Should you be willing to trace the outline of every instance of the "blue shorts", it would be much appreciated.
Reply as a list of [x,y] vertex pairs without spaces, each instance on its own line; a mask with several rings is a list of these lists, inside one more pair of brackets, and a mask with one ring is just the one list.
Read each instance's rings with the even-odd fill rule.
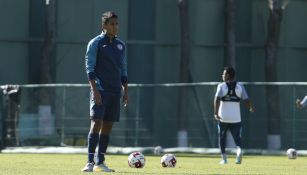
[[121,93],[115,93],[111,92],[99,91],[101,95],[102,101],[102,105],[96,105],[94,101],[93,95],[91,92],[90,99],[90,116],[91,120],[95,119],[99,119],[104,121],[117,122],[119,121],[120,113],[120,103]]

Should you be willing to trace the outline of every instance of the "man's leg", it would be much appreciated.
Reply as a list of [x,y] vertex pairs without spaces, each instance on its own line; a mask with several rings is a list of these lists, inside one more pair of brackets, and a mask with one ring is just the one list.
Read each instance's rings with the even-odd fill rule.
[[102,127],[100,133],[99,139],[98,156],[98,165],[104,162],[105,158],[104,155],[106,152],[109,142],[109,135],[111,131],[113,126],[113,122],[104,121],[102,124]]
[[114,172],[114,170],[107,167],[105,163],[105,155],[109,142],[109,135],[111,131],[113,126],[113,122],[119,121],[120,109],[120,94],[114,93],[105,93],[105,98],[104,98],[106,106],[106,109],[103,117],[103,121],[102,126],[100,132],[99,144],[98,151],[98,161],[97,166],[94,166],[94,171]]
[[88,135],[88,164],[87,162],[86,166],[81,170],[87,172],[93,171],[93,167],[95,163],[94,161],[95,151],[96,148],[99,140],[99,134],[102,124],[102,120],[98,120],[94,119],[91,122],[91,126],[90,131]]
[[241,132],[242,131],[241,122],[239,123],[235,123],[231,125],[230,130],[233,137],[236,145],[237,147],[236,159],[236,163],[239,164],[242,162],[242,154],[241,149],[242,145]]
[[97,165],[94,166],[94,171],[102,172],[100,171],[107,172],[114,172],[114,170],[109,168],[105,163],[105,156],[104,158],[109,142],[109,135],[112,129],[113,123],[114,122],[103,121],[102,126],[100,133],[99,143],[98,152],[98,161]]
[[95,149],[96,149],[99,139],[99,133],[102,126],[102,120],[97,120],[95,119],[91,121],[91,129],[88,136],[88,162],[94,162]]
[[226,150],[226,144],[227,128],[227,124],[225,123],[219,122],[218,126],[219,138],[219,144],[221,152],[222,162],[221,160],[220,164],[226,164],[227,162],[227,158],[225,148]]

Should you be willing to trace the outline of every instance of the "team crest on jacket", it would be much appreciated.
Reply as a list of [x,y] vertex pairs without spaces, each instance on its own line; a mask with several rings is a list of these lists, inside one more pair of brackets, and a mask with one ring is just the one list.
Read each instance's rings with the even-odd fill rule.
[[119,44],[117,44],[117,48],[120,50],[123,50],[123,45]]

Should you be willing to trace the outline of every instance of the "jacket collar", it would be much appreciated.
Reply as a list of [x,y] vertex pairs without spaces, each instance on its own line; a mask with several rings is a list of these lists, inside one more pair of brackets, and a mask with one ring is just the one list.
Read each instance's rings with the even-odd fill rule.
[[107,41],[111,43],[112,42],[118,37],[116,36],[115,36],[111,39],[106,33],[102,32],[101,35],[105,37]]

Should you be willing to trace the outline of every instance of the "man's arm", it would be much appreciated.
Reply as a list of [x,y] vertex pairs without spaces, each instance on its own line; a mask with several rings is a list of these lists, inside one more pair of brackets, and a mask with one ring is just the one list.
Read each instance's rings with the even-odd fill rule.
[[242,98],[245,104],[249,110],[251,112],[255,112],[255,109],[253,105],[249,99],[246,91],[244,86],[242,84],[238,84],[242,87]]
[[217,89],[214,100],[214,116],[216,120],[220,120],[221,118],[218,113],[220,106],[220,102],[223,95],[222,86],[222,84],[219,84],[217,87]]
[[85,67],[88,79],[92,93],[94,97],[94,100],[95,104],[100,105],[102,104],[101,94],[100,93],[96,86],[96,84],[95,79],[96,81],[95,71],[96,59],[98,47],[98,41],[100,41],[96,38],[94,39],[93,39],[88,43],[87,50],[85,56]]
[[95,80],[96,78],[95,73],[96,59],[98,48],[98,42],[99,42],[98,38],[94,38],[89,42],[87,46],[87,50],[85,56],[85,67],[88,79],[89,80]]
[[[125,53],[121,63],[121,82],[123,87],[124,95],[123,93],[123,98],[124,106],[126,107],[128,104],[128,81],[127,64],[127,59],[125,55]],[[126,48],[124,44],[124,48],[126,52]]]
[[214,101],[214,116],[216,120],[220,120],[221,119],[219,115],[218,116],[218,112],[220,105],[221,98],[217,96],[215,96]]

